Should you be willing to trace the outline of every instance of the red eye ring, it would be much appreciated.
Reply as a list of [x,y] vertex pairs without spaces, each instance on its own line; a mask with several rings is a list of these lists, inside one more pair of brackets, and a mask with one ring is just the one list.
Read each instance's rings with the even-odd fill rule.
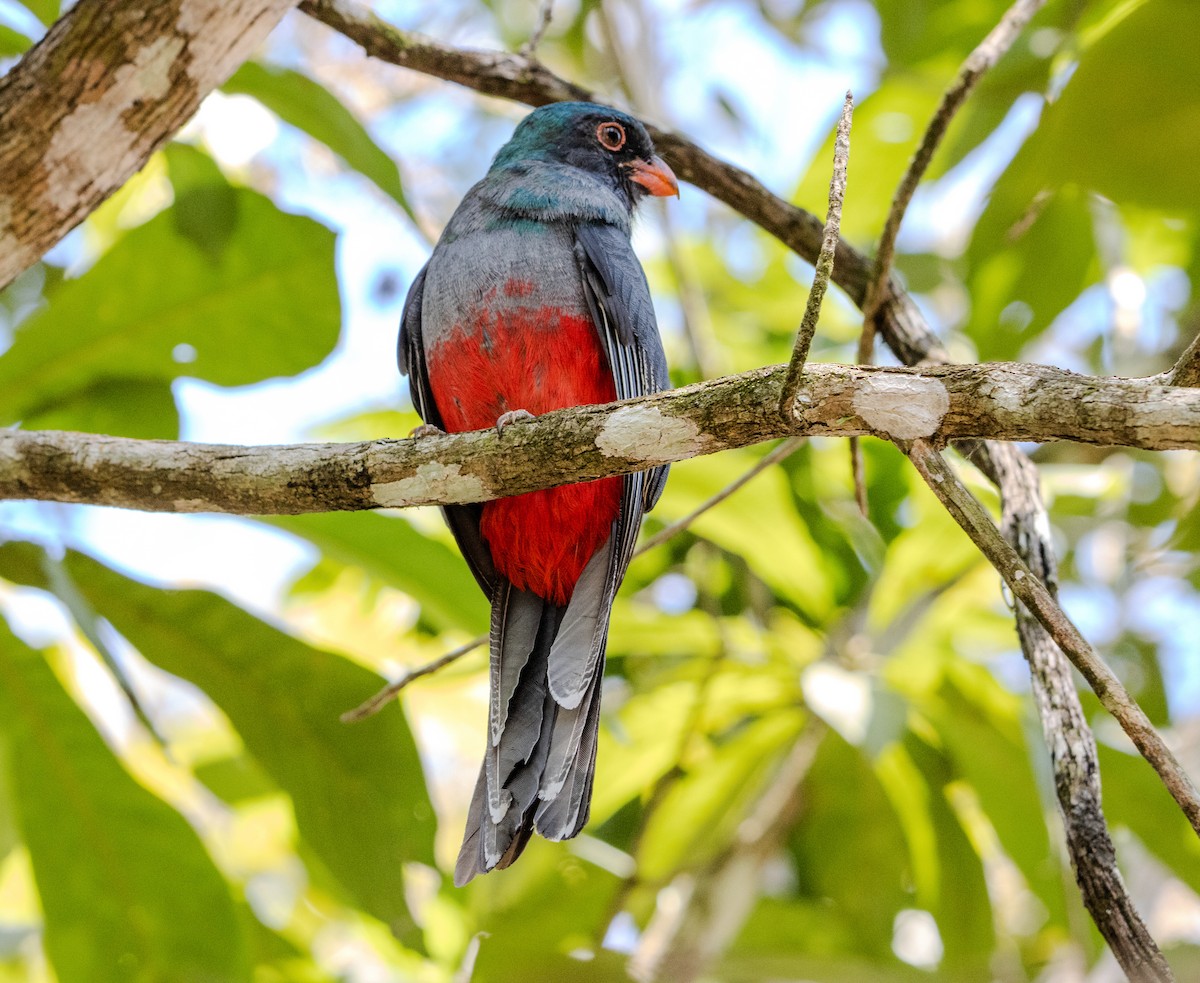
[[624,127],[617,121],[607,121],[599,124],[596,130],[596,137],[599,143],[607,150],[615,152],[623,148],[626,142],[626,133]]

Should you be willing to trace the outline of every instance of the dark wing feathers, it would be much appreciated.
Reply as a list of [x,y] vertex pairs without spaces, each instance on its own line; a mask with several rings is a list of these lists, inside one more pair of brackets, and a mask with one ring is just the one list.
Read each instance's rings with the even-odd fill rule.
[[[614,226],[603,223],[581,223],[575,227],[576,245],[575,252],[589,309],[609,358],[618,399],[623,400],[672,388],[647,281],[626,234]],[[657,501],[665,484],[668,468],[664,466],[648,471],[642,489],[642,512],[651,510]],[[633,517],[635,528],[640,519],[640,513]]]

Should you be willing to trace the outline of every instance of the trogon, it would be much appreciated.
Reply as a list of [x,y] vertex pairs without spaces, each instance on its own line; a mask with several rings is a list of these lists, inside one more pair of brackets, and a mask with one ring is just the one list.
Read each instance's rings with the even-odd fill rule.
[[[506,424],[557,409],[629,398],[668,389],[669,377],[646,278],[630,244],[632,215],[644,195],[678,195],[676,176],[656,154],[643,124],[625,113],[590,103],[559,103],[537,109],[526,117],[454,213],[406,299],[399,339],[399,360],[425,428],[455,433]],[[455,873],[456,884],[516,860],[534,831],[553,841],[574,837],[588,819],[596,755],[601,683],[611,606],[631,558],[641,518],[656,502],[667,478],[666,467],[444,510],[446,519],[476,579],[491,601],[490,703],[486,748]]]

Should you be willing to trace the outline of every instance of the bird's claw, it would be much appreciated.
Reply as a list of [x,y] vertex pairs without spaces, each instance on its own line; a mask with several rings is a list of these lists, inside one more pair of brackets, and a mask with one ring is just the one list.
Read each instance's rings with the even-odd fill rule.
[[526,421],[535,419],[534,414],[524,409],[516,409],[504,413],[495,420],[495,427],[498,437],[502,437],[504,429],[509,425],[513,423]]
[[446,432],[434,425],[426,423],[418,426],[412,430],[410,436],[415,439],[417,439],[434,436],[444,436]]

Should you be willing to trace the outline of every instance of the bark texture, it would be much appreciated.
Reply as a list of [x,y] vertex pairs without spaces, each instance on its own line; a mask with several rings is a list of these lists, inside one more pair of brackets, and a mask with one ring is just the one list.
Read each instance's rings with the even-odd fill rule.
[[118,4],[107,0],[80,0],[0,83],[0,275],[0,290],[26,269],[143,166],[150,155],[193,115],[205,95],[225,81],[263,39],[296,0],[135,0]]
[[[1056,793],[1068,848],[1083,902],[1126,974],[1136,983],[1156,983],[1173,979],[1172,973],[1128,895],[1117,864],[1116,851],[1101,808],[1101,788],[1095,740],[1084,715],[1066,659],[1045,628],[1025,605],[1016,605],[1016,621],[1019,638],[1031,671],[1033,693],[1054,772]],[[1032,571],[1053,593],[1057,594],[1057,563],[1042,534],[1031,525],[1044,510],[1032,464],[1019,452],[995,455],[996,477],[1002,496],[1002,534],[1026,560]]]
[[786,368],[779,365],[622,403],[563,410],[506,427],[502,437],[491,430],[413,440],[252,447],[141,440],[52,431],[0,431],[0,499],[37,499],[116,506],[153,511],[282,514],[483,501],[561,484],[619,474],[780,437],[872,435],[891,440],[928,439],[935,443],[978,438],[1031,441],[1064,439],[1152,448],[1200,448],[1200,390],[1158,385],[1138,380],[1087,377],[1047,367],[1007,363],[992,365],[932,365],[917,369],[816,364],[807,366],[790,421],[780,418],[778,407]]

